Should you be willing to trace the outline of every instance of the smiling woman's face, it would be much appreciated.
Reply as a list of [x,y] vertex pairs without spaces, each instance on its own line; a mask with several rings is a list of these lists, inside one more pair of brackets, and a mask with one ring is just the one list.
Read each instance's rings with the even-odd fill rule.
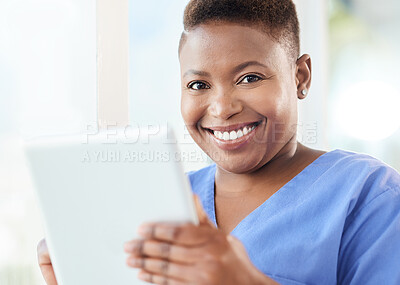
[[235,173],[249,173],[258,169],[274,158],[278,157],[289,142],[295,141],[297,126],[297,95],[296,64],[292,62],[284,48],[265,33],[257,29],[230,23],[210,24],[199,26],[187,33],[187,38],[180,52],[180,56],[182,91],[181,112],[190,134],[197,144],[224,170]]

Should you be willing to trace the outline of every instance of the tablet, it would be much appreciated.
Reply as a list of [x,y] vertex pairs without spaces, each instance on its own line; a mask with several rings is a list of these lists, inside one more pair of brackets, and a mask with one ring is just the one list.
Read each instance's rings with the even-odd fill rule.
[[189,181],[178,161],[179,153],[173,135],[164,129],[156,134],[152,131],[119,129],[112,132],[108,131],[99,132],[95,134],[37,139],[26,143],[25,149],[31,171],[38,203],[42,212],[47,242],[56,277],[60,285],[123,285],[146,284],[137,278],[137,269],[127,268],[123,243],[137,237],[136,231],[139,225],[145,222],[159,221],[198,222]]

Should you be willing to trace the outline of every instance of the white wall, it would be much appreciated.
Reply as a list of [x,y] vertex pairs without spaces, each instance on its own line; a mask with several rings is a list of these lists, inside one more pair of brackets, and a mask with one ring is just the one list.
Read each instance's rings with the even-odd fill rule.
[[128,125],[129,111],[129,98],[128,89],[129,67],[129,0],[123,0],[114,1],[106,0],[97,0],[96,7],[97,37],[97,85],[98,103],[97,107],[99,127],[106,128],[109,126],[117,126],[122,127]]
[[0,284],[5,285],[14,284],[23,285],[42,284],[36,257],[36,243],[44,236],[37,208],[34,202],[32,187],[22,149],[22,139],[35,136],[63,133],[74,133],[86,130],[86,125],[95,123],[97,119],[96,109],[96,34],[95,0],[0,0],[0,7]]
[[11,132],[17,131],[25,137],[43,134],[66,132],[74,132],[85,128],[85,122],[96,120],[96,97],[95,84],[96,80],[95,33],[95,0],[85,1],[72,0],[68,1],[54,0],[1,0],[0,5],[0,15],[3,23],[0,27],[0,36],[1,88],[1,109],[7,110],[10,102],[14,102],[10,120],[5,120],[0,122],[1,129]]

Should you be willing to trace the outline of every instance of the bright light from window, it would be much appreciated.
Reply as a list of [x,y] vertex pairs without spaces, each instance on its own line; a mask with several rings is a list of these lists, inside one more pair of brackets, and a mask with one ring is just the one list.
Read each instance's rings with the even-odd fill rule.
[[347,134],[353,137],[364,140],[381,140],[390,136],[396,132],[400,126],[400,93],[392,86],[386,83],[377,81],[367,81],[357,83],[349,87],[339,96],[338,104],[335,109],[335,113],[336,121]]

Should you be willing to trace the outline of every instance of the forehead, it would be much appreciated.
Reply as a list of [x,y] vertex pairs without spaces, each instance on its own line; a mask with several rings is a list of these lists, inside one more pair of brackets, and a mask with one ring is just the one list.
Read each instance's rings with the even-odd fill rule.
[[182,72],[186,69],[192,68],[203,69],[213,69],[223,66],[239,64],[246,61],[257,61],[267,65],[276,67],[288,61],[287,55],[282,46],[266,33],[258,28],[233,23],[217,24],[209,24],[201,25],[186,33],[186,40],[182,47],[180,54],[180,60]]

